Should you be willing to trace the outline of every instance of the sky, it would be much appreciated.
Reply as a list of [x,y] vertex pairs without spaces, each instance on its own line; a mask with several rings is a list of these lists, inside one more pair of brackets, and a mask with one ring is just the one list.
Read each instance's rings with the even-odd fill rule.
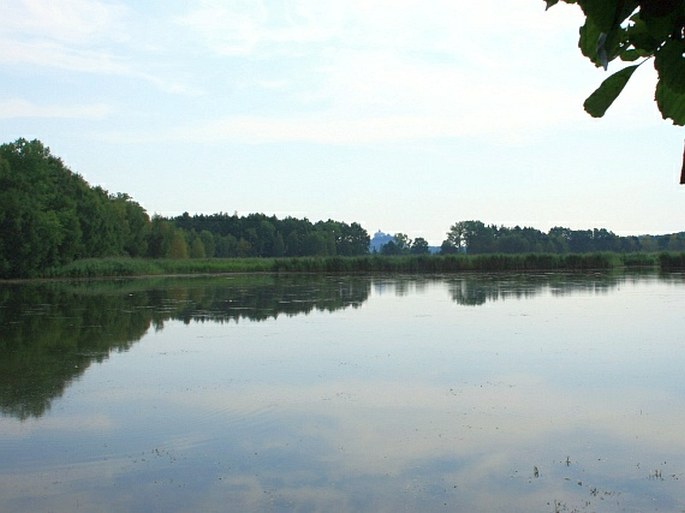
[[[152,215],[251,213],[360,223],[369,232],[403,233],[440,245],[452,224],[466,219],[507,226],[530,226],[545,231],[556,225],[574,229],[605,228],[621,235],[685,231],[685,186],[678,185],[685,131],[662,119],[653,100],[656,76],[651,61],[639,68],[620,97],[601,120],[585,114],[581,103],[609,75],[585,59],[577,48],[578,29],[584,20],[578,6],[560,4],[546,11],[544,0],[419,1],[405,0],[201,0],[197,1],[67,0],[14,0],[0,3],[0,143],[38,138],[75,173],[113,193],[126,192]],[[620,62],[612,62],[608,72],[620,69]]]

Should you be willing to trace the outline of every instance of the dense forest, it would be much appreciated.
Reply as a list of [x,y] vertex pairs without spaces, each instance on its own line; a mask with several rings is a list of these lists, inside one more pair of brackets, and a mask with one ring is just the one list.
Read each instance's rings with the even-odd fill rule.
[[360,225],[329,220],[313,223],[307,219],[285,218],[255,214],[242,217],[220,213],[208,216],[184,214],[176,218],[150,217],[143,208],[125,193],[110,194],[99,186],[92,187],[80,176],[70,170],[39,141],[21,139],[0,147],[0,278],[39,276],[47,269],[63,265],[78,259],[98,257],[119,256],[180,259],[185,258],[310,256],[354,256],[368,253],[369,235]]
[[466,252],[472,254],[499,253],[570,253],[615,252],[623,253],[640,252],[685,251],[685,232],[663,235],[619,236],[605,229],[574,230],[562,227],[554,227],[546,233],[534,228],[517,226],[513,228],[485,224],[479,221],[462,221],[453,225],[441,247],[441,253],[446,254],[458,252]]
[[[370,251],[370,236],[361,225],[331,220],[315,222],[289,217],[283,219],[256,213],[241,217],[236,214],[191,215],[187,213],[177,217],[149,216],[145,209],[125,193],[112,194],[98,186],[91,186],[79,175],[71,171],[38,140],[20,139],[0,146],[0,278],[19,278],[45,275],[47,271],[81,259],[111,257],[129,257],[159,259],[186,259],[270,257],[349,257],[365,255]],[[461,221],[452,226],[439,250],[440,254],[545,253],[638,252],[685,251],[685,233],[622,237],[604,229],[578,230],[556,227],[545,233],[537,229],[486,225],[480,221]],[[384,255],[421,255],[429,253],[428,241],[420,237],[412,241],[406,234],[396,233],[379,250]]]
[[555,254],[613,252],[619,253],[656,252],[685,252],[685,232],[663,235],[619,236],[605,229],[574,230],[562,227],[554,227],[546,233],[531,227],[511,227],[487,225],[480,221],[460,221],[452,226],[440,248],[430,248],[424,238],[410,239],[406,234],[397,233],[393,236],[379,232],[374,235],[371,244],[374,251],[382,255],[415,255],[438,253],[443,255],[462,254],[478,255],[493,254],[550,253]]

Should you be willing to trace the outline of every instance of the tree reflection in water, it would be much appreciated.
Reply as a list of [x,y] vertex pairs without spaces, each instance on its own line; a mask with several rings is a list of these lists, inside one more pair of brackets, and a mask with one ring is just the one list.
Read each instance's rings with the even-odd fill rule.
[[370,287],[368,278],[355,277],[289,276],[273,275],[184,279],[132,280],[67,283],[7,284],[0,288],[0,349],[4,355],[0,363],[0,412],[22,419],[42,416],[55,398],[60,397],[69,383],[80,376],[92,362],[101,362],[113,351],[125,351],[142,338],[152,325],[156,330],[162,329],[166,320],[180,320],[184,322],[237,322],[242,319],[261,321],[283,315],[290,316],[310,313],[314,310],[330,312],[349,307],[357,308],[368,298]]

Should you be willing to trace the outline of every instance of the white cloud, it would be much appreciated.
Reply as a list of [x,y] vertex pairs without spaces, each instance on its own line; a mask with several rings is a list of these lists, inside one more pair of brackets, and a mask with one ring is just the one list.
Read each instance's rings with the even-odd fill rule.
[[96,119],[102,119],[106,117],[111,113],[112,109],[108,106],[104,104],[74,105],[71,106],[59,105],[40,106],[28,101],[19,99],[11,99],[9,100],[0,101],[0,119],[33,118]]
[[197,32],[214,51],[221,54],[243,54],[250,53],[258,42],[260,29],[266,15],[266,11],[261,1],[244,1],[230,2],[206,1],[200,2],[200,7],[194,9],[186,15],[177,19],[179,24]]
[[61,0],[57,2],[49,0],[21,0],[23,1],[5,2],[0,6],[0,16],[3,20],[3,33],[19,37],[23,39],[29,38],[82,44],[104,39],[119,39],[125,36],[121,26],[128,9],[121,4],[105,3],[95,0]]
[[218,116],[215,120],[198,121],[168,132],[166,136],[212,141],[234,140],[244,142],[300,141],[347,144],[491,134],[517,140],[529,132],[576,122],[584,117],[582,103],[585,91],[543,73],[525,73],[549,64],[555,31],[569,30],[568,52],[576,55],[575,40],[580,12],[575,17],[562,7],[545,14],[544,4],[533,6],[527,1],[500,2],[488,0],[466,9],[453,1],[438,1],[427,8],[424,3],[411,0],[396,2],[355,0],[323,3],[312,0],[298,0],[276,7],[274,3],[250,1],[224,2],[205,0],[176,21],[215,55],[228,57],[227,66],[236,58],[276,65],[275,77],[256,70],[247,78],[238,71],[229,80],[243,85],[288,84],[287,90],[278,89],[285,97],[260,114]]
[[[289,142],[347,145],[468,137],[499,137],[503,143],[517,143],[539,132],[575,119],[580,120],[585,117],[564,96],[550,93],[533,98],[530,92],[521,89],[515,103],[509,104],[487,95],[496,95],[497,91],[482,91],[478,98],[473,91],[466,100],[441,111],[437,108],[405,113],[363,113],[360,104],[346,114],[342,109],[305,116],[236,116],[190,123],[166,130],[157,130],[152,136],[139,133],[111,134],[105,139],[120,142],[181,141],[199,143],[215,143],[228,142],[250,144]],[[549,108],[532,109],[530,103],[534,101]]]
[[0,62],[11,64],[24,64],[82,72],[116,74],[125,74],[131,71],[124,58],[116,55],[111,48],[111,43],[120,40],[125,33],[124,8],[91,0],[68,0],[58,3],[42,0],[24,0],[19,2],[8,2],[0,6],[0,16],[3,20],[3,28],[0,34]]
[[34,66],[55,68],[81,72],[112,74],[128,74],[131,70],[121,59],[105,51],[95,51],[83,48],[72,48],[48,41],[34,41],[28,42],[0,40],[0,62],[8,64],[29,64]]
[[200,88],[187,85],[175,78],[170,79],[155,75],[143,63],[146,59],[143,41],[132,42],[134,29],[133,14],[126,5],[99,2],[95,0],[65,0],[58,3],[42,0],[25,0],[20,2],[0,4],[0,16],[3,20],[0,36],[0,63],[58,69],[84,73],[124,76],[147,82],[168,93],[195,96],[201,94]]
[[[589,62],[583,80],[569,72],[560,78],[558,66],[546,74],[543,68],[558,65],[560,33],[566,33],[563,50],[583,62],[574,43],[581,14],[574,6],[560,6],[545,13],[543,4],[532,6],[528,0],[499,1],[486,0],[466,9],[453,1],[439,0],[428,8],[419,1],[335,1],[324,4],[314,0],[298,0],[283,4],[257,0],[205,0],[192,4],[185,15],[174,18],[183,45],[189,37],[226,62],[226,69],[217,72],[218,79],[205,85],[239,90],[251,101],[269,106],[246,114],[236,102],[220,102],[215,119],[195,120],[185,118],[182,125],[135,140],[180,139],[258,143],[284,141],[348,144],[489,135],[515,142],[527,134],[574,124],[588,117],[582,112],[582,100],[603,77],[594,74]],[[209,94],[205,87],[185,85],[178,77],[190,76],[192,63],[171,57],[181,46],[168,48],[167,77],[175,70],[185,71],[168,79],[143,66],[139,54],[146,45],[128,48],[100,43],[127,40],[131,12],[120,5],[87,0],[69,0],[62,15],[48,2],[29,0],[0,9],[8,18],[7,28],[0,37],[0,62],[29,64],[81,72],[126,76],[152,84],[162,91],[190,96]],[[251,61],[250,73],[235,64],[235,57]]]

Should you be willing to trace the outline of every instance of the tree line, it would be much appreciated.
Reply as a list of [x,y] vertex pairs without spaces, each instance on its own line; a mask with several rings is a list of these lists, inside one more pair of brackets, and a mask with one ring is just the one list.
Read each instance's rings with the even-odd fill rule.
[[458,253],[477,254],[500,253],[506,254],[517,253],[576,253],[609,252],[625,253],[640,252],[685,251],[685,232],[663,235],[620,236],[603,228],[599,229],[575,230],[563,227],[553,227],[546,233],[534,228],[516,226],[512,228],[493,225],[487,225],[480,221],[462,221],[452,225],[440,249],[440,254],[451,254]]
[[6,278],[31,276],[43,269],[61,265],[80,258],[127,254],[133,256],[146,256],[150,221],[144,209],[125,194],[112,195],[100,187],[92,187],[80,176],[67,169],[60,159],[50,154],[49,149],[36,140],[20,139],[13,143],[0,145],[0,277]]
[[[349,257],[369,254],[370,236],[361,225],[330,220],[317,222],[289,217],[282,219],[262,214],[251,214],[241,217],[236,214],[191,215],[186,213],[176,217],[149,216],[143,207],[125,193],[111,194],[99,186],[92,187],[79,175],[71,171],[38,140],[20,139],[0,146],[0,278],[19,278],[45,275],[47,270],[58,268],[76,260],[118,256],[163,259],[254,257]],[[486,225],[480,221],[460,221],[451,227],[439,250],[444,255],[459,253],[477,254],[494,253],[560,253],[685,251],[685,233],[657,236],[622,237],[604,229],[578,230],[556,227],[545,233],[533,228]],[[397,233],[378,251],[383,255],[424,255],[432,251],[426,240],[420,237],[412,240],[405,234]]]
[[0,146],[0,278],[30,277],[42,274],[47,269],[61,266],[78,259],[117,256],[182,259],[188,258],[236,257],[325,256],[351,256],[367,254],[370,237],[359,224],[329,220],[313,223],[307,219],[285,218],[255,214],[242,217],[220,213],[208,216],[184,214],[174,218],[148,215],[144,208],[125,193],[111,194],[99,186],[92,187],[79,175],[71,171],[38,140],[21,139]]
[[[306,218],[300,219],[289,217],[282,219],[262,214],[251,214],[242,217],[221,213],[209,215],[191,215],[187,213],[169,220],[153,218],[153,234],[156,226],[163,227],[166,223],[167,229],[176,230],[185,240],[189,257],[243,257],[354,256],[367,254],[370,238],[365,229],[357,223],[348,224],[344,222],[330,220],[313,223]],[[158,238],[152,237],[156,244],[151,253],[153,257],[164,256],[165,250],[162,244],[158,244]]]

